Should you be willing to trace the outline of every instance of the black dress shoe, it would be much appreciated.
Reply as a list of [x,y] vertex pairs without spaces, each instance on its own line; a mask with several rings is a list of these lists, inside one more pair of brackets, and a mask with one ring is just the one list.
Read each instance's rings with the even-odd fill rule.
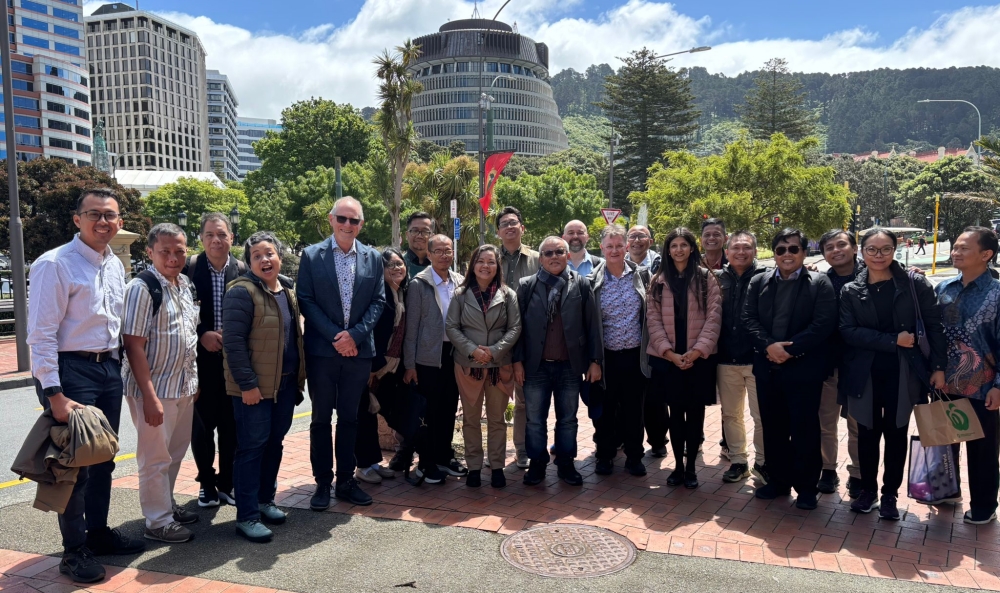
[[828,494],[835,493],[840,482],[840,480],[835,470],[822,470],[821,476],[817,484],[817,488],[820,492]]
[[412,465],[413,457],[413,453],[411,452],[401,450],[396,452],[389,462],[388,467],[394,471],[401,472],[407,470]]
[[504,488],[506,485],[506,478],[503,469],[493,469],[491,473],[491,486],[495,488]]
[[545,479],[546,469],[546,464],[542,462],[532,461],[523,479],[523,483],[530,486],[539,484]]
[[626,459],[624,466],[630,475],[639,477],[647,475],[647,471],[645,465],[641,461],[641,459]]
[[755,497],[760,499],[769,500],[776,499],[776,498],[790,495],[791,491],[790,487],[785,487],[779,488],[773,482],[765,485],[755,490]]
[[684,477],[684,487],[688,489],[696,489],[699,485],[699,483],[696,474],[693,472],[685,472]]
[[470,470],[467,475],[465,480],[466,482],[466,486],[472,488],[479,488],[481,485],[481,471],[477,470]]
[[656,458],[663,458],[667,456],[667,450],[666,445],[660,445],[662,446],[653,447],[647,451],[647,455]]
[[862,491],[862,481],[858,478],[850,477],[846,483],[849,498],[853,499],[857,499],[861,495]]
[[85,545],[74,549],[65,551],[59,565],[59,572],[71,578],[75,583],[94,583],[103,580],[106,575],[105,569],[94,557],[93,553]]
[[795,506],[800,509],[807,510],[813,510],[817,508],[817,499],[815,494],[799,494],[796,500]]
[[558,477],[562,479],[566,484],[575,486],[582,485],[583,481],[582,475],[577,471],[573,465],[567,464],[558,468]]
[[605,459],[600,459],[596,461],[595,473],[599,475],[609,475],[613,473],[613,461]]
[[112,529],[106,527],[102,530],[96,530],[88,533],[86,546],[87,552],[95,556],[108,555],[127,555],[138,554],[144,551],[146,546],[142,539],[126,537],[118,528]]
[[684,472],[678,469],[673,471],[668,477],[666,482],[668,486],[676,487],[682,485],[684,482]]
[[355,479],[351,478],[344,483],[339,480],[335,489],[334,494],[337,499],[344,500],[356,505],[361,506],[372,505],[373,498],[362,490]]
[[315,492],[310,501],[310,508],[315,511],[323,511],[329,508],[331,501],[331,484],[318,484],[316,488]]

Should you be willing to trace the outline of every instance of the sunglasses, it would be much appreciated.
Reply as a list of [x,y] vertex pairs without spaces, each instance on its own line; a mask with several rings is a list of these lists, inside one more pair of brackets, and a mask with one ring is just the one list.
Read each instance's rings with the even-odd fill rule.
[[348,223],[352,226],[357,226],[361,223],[361,219],[357,218],[350,218],[346,216],[339,215],[335,215],[336,222],[340,224],[344,224]]
[[799,254],[801,250],[801,246],[790,245],[792,246],[779,246],[774,249],[775,255],[780,256],[784,255],[786,252],[795,255]]
[[559,248],[561,249],[541,251],[541,255],[547,258],[566,255],[567,251],[565,249]]

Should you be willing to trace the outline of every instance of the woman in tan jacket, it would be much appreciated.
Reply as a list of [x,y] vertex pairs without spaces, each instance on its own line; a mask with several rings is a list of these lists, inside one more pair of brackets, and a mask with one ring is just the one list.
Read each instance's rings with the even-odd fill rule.
[[666,237],[663,249],[663,262],[651,282],[651,287],[647,295],[647,320],[649,336],[647,351],[652,372],[650,391],[652,396],[666,403],[669,416],[669,429],[676,466],[666,482],[671,486],[683,485],[690,489],[698,488],[695,460],[703,431],[705,406],[715,401],[715,370],[708,358],[717,352],[717,342],[721,325],[721,291],[714,274],[700,265],[701,259],[694,234],[684,227],[673,230]]
[[482,245],[471,254],[468,274],[452,298],[445,322],[447,336],[453,345],[456,377],[463,409],[463,434],[468,472],[466,483],[470,487],[480,487],[483,461],[481,415],[485,399],[488,431],[487,436],[492,487],[501,488],[507,484],[503,471],[506,451],[506,428],[504,413],[513,395],[513,371],[511,361],[512,350],[521,333],[521,320],[515,291],[503,284],[499,249],[491,245]]

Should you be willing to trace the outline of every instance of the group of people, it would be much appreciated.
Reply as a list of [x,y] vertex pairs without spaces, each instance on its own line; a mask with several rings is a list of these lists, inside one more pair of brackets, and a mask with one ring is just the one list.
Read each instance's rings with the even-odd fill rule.
[[[757,481],[756,496],[768,500],[796,493],[796,507],[815,509],[818,493],[837,491],[838,418],[847,416],[851,510],[897,519],[910,413],[929,391],[970,399],[987,438],[968,442],[970,500],[965,521],[978,524],[994,520],[1000,476],[1000,380],[995,369],[1000,351],[1000,284],[986,270],[998,247],[994,231],[971,226],[956,240],[951,253],[959,275],[936,286],[894,261],[896,235],[876,228],[860,239],[842,230],[829,231],[818,243],[831,270],[821,274],[805,263],[809,242],[801,230],[783,229],[771,240],[775,268],[757,262],[757,238],[747,230],[728,233],[722,220],[706,219],[699,237],[684,227],[668,232],[657,255],[650,228],[607,225],[600,234],[601,258],[587,253],[588,229],[580,220],[567,223],[562,236],[546,236],[534,251],[521,242],[526,228],[519,210],[507,206],[495,218],[501,246],[480,245],[457,274],[453,239],[436,233],[431,215],[416,211],[406,221],[407,248],[378,251],[357,241],[365,220],[362,205],[350,196],[337,200],[328,216],[333,235],[303,251],[295,284],[280,273],[284,248],[276,235],[259,231],[244,242],[242,260],[233,258],[231,222],[220,212],[201,216],[201,253],[189,257],[184,229],[168,223],[156,224],[147,237],[152,267],[126,284],[124,268],[108,245],[122,224],[117,199],[109,189],[83,191],[73,217],[80,234],[33,263],[29,309],[29,340],[38,398],[59,422],[79,405],[97,406],[117,432],[123,395],[138,435],[136,454],[145,538],[172,543],[189,542],[198,514],[177,505],[172,492],[181,462],[190,445],[198,468],[199,507],[235,504],[237,533],[253,542],[268,542],[287,515],[274,502],[284,437],[306,392],[311,400],[310,459],[316,485],[309,507],[321,512],[334,497],[360,506],[373,503],[361,486],[401,475],[412,484],[440,484],[449,476],[463,477],[468,488],[481,487],[484,467],[494,488],[506,487],[507,411],[513,401],[513,446],[526,486],[543,483],[553,462],[557,479],[576,486],[584,480],[576,468],[579,401],[584,400],[594,427],[596,474],[611,475],[620,448],[626,473],[645,476],[645,457],[675,457],[667,485],[698,488],[696,459],[704,441],[706,405],[722,404],[722,454],[730,460],[725,482]],[[59,519],[65,552],[59,570],[78,582],[99,582],[106,573],[94,555],[139,553],[143,543],[107,526],[113,461],[81,470],[69,504]],[[382,465],[378,415],[398,434],[398,449],[388,465]],[[754,426],[754,464],[749,464],[745,408],[748,402]],[[464,457],[451,444],[461,401]],[[551,448],[546,423],[553,404],[556,418]],[[877,477],[882,440],[885,447],[881,497]]]

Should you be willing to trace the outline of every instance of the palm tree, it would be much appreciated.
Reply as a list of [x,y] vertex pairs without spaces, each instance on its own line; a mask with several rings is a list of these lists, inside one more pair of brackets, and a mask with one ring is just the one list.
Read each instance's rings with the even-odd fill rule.
[[411,163],[407,168],[404,180],[404,193],[408,202],[430,213],[435,220],[439,229],[447,229],[450,218],[450,203],[453,199],[457,201],[458,215],[460,219],[467,222],[462,229],[460,241],[456,248],[459,265],[465,265],[465,259],[479,244],[478,166],[475,160],[465,155],[453,158],[447,153],[439,153],[434,155],[428,163]]
[[400,222],[403,177],[411,150],[415,147],[418,137],[413,125],[411,109],[413,97],[424,89],[422,84],[411,78],[407,71],[408,67],[415,63],[420,54],[420,46],[407,39],[403,46],[397,46],[393,55],[386,49],[372,61],[377,67],[375,76],[379,81],[378,95],[381,104],[374,117],[376,125],[385,146],[389,163],[389,170],[393,183],[393,193],[385,203],[392,217],[392,242],[397,249],[401,245]]
[[984,173],[991,177],[994,181],[1000,184],[1000,138],[996,138],[984,136],[974,143],[984,151],[982,156],[981,163]]

